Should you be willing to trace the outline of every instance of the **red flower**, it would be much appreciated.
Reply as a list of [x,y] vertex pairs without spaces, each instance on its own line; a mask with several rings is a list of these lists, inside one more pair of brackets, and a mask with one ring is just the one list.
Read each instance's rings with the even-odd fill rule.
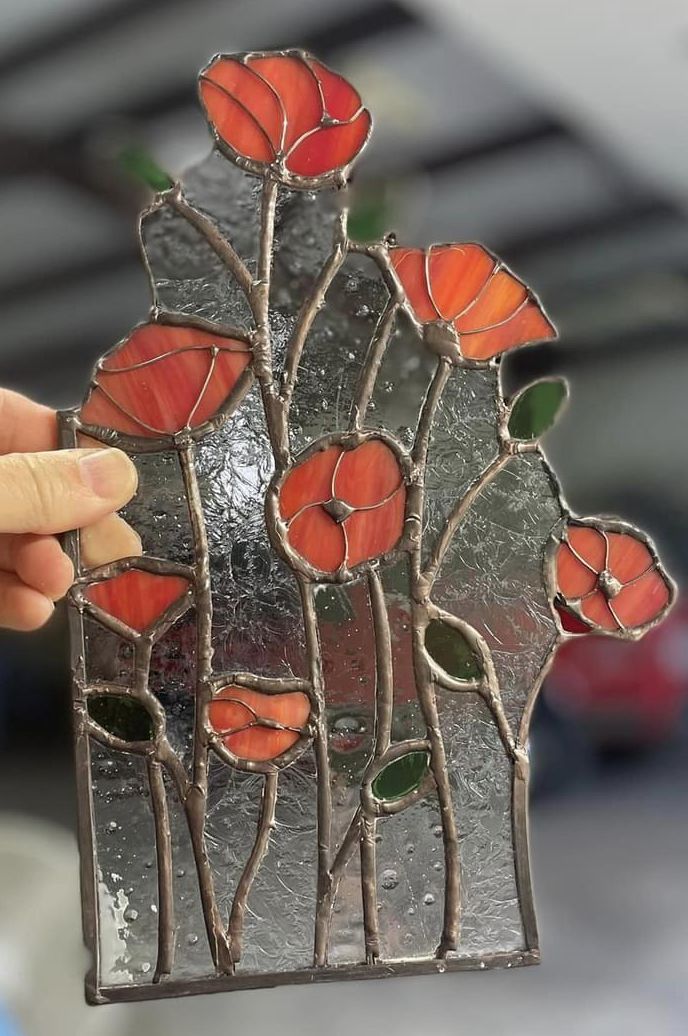
[[321,573],[333,574],[389,552],[401,538],[404,524],[406,491],[403,475],[398,458],[389,446],[379,439],[371,438],[351,448],[341,444],[329,445],[295,466],[288,473],[279,492],[279,512],[286,525],[285,540],[292,553]]
[[556,331],[545,315],[539,302],[526,286],[495,257],[477,243],[435,245],[427,249],[394,247],[389,252],[392,265],[405,291],[412,314],[420,324],[445,332],[441,337],[443,347],[466,359],[483,362],[515,347],[556,336]]
[[200,75],[200,95],[206,114],[221,147],[253,172],[264,172],[266,168],[273,168],[281,180],[294,186],[317,186],[337,172],[344,174],[366,143],[371,129],[371,117],[354,88],[342,77],[329,70],[310,55],[297,51],[257,53],[240,56],[218,56]]
[[277,759],[306,735],[311,706],[307,695],[299,691],[269,694],[235,686],[228,686],[219,691],[209,706],[209,721],[215,732],[221,736],[224,746],[239,759],[260,762]]
[[655,555],[642,535],[620,523],[595,523],[584,521],[571,521],[566,528],[555,555],[557,606],[562,627],[567,632],[578,633],[594,631],[625,634],[638,636],[667,610],[674,597],[674,586],[661,568]]
[[138,327],[99,362],[91,389],[81,410],[81,420],[84,425],[103,426],[130,435],[148,438],[166,437],[187,429],[197,429],[216,415],[226,403],[239,378],[250,362],[251,354],[245,342],[225,337],[191,326],[179,326],[151,323]]
[[117,619],[131,630],[142,633],[149,631],[154,624],[165,616],[171,618],[176,605],[182,598],[187,597],[187,603],[191,604],[189,580],[182,576],[161,574],[133,568],[114,576],[88,585],[83,592],[84,600],[104,613]]

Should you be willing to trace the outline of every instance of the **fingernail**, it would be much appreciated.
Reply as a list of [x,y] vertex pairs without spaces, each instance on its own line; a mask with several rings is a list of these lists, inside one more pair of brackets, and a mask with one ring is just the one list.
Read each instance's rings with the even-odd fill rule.
[[81,480],[95,495],[105,499],[120,498],[128,488],[134,494],[137,484],[137,475],[135,466],[125,453],[117,449],[95,449],[83,456],[79,462]]

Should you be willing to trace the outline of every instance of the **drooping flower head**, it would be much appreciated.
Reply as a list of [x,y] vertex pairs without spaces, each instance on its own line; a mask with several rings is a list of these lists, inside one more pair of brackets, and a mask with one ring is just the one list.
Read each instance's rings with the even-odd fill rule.
[[277,760],[306,737],[311,708],[307,695],[299,691],[287,691],[279,693],[264,693],[251,689],[230,685],[217,692],[209,706],[209,721],[212,728],[220,737],[225,747],[236,759],[257,763]]
[[91,387],[80,412],[81,424],[113,430],[127,435],[153,439],[170,437],[184,430],[199,430],[224,408],[250,362],[251,354],[247,343],[189,325],[184,326],[149,323],[138,327],[99,362]]
[[406,294],[409,310],[415,321],[423,327],[426,344],[458,361],[485,362],[515,347],[556,337],[556,332],[537,299],[524,284],[484,247],[473,243],[435,245],[427,249],[394,247],[389,250],[391,264]]
[[394,548],[402,536],[405,517],[406,489],[400,457],[383,438],[372,437],[362,441],[343,437],[340,441],[309,452],[309,456],[288,471],[278,491],[278,544],[295,568],[304,565],[310,573],[321,579],[344,574],[359,564],[386,554]]
[[281,181],[293,187],[315,188],[342,180],[368,140],[372,124],[370,113],[362,104],[359,94],[343,77],[331,71],[309,54],[299,51],[219,55],[201,72],[199,85],[201,100],[219,146],[230,158],[249,171],[262,174],[269,170]]
[[622,523],[571,519],[555,542],[549,576],[562,629],[570,633],[599,632],[628,637],[638,637],[663,616],[676,596],[673,584],[662,568],[652,547],[641,533]]

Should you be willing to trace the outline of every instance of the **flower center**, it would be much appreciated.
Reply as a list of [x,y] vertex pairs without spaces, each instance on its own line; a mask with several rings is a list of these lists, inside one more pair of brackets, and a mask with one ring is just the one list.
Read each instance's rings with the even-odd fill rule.
[[598,587],[607,599],[611,599],[618,595],[622,588],[621,582],[606,568],[598,575]]
[[354,509],[344,502],[336,498],[332,498],[322,505],[324,509],[333,520],[340,525],[343,522],[352,514]]

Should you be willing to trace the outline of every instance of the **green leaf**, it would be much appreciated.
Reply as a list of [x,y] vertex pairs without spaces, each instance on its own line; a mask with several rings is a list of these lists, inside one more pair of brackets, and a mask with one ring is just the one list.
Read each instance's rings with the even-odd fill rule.
[[512,404],[508,424],[508,429],[511,437],[517,440],[533,440],[539,438],[552,427],[568,396],[567,383],[562,379],[543,379],[528,386],[516,396]]
[[482,674],[481,662],[466,638],[458,629],[441,620],[434,619],[428,624],[425,634],[425,646],[428,653],[435,663],[450,676],[459,680],[470,680],[479,678]]
[[107,732],[127,742],[151,740],[153,733],[153,724],[150,714],[140,703],[126,696],[104,696],[93,697],[88,700],[88,712],[90,717]]
[[372,792],[377,800],[385,802],[392,802],[404,797],[415,790],[421,785],[429,770],[429,758],[428,753],[421,751],[415,751],[399,757],[387,765],[375,778],[372,783]]
[[137,146],[129,146],[121,151],[119,155],[119,163],[129,175],[141,182],[156,192],[168,190],[174,186],[174,180],[158,165],[150,154],[142,148]]
[[363,186],[357,186],[354,190],[347,226],[349,236],[353,241],[366,242],[377,240],[382,237],[389,226],[392,216],[388,185],[383,183],[369,183]]

